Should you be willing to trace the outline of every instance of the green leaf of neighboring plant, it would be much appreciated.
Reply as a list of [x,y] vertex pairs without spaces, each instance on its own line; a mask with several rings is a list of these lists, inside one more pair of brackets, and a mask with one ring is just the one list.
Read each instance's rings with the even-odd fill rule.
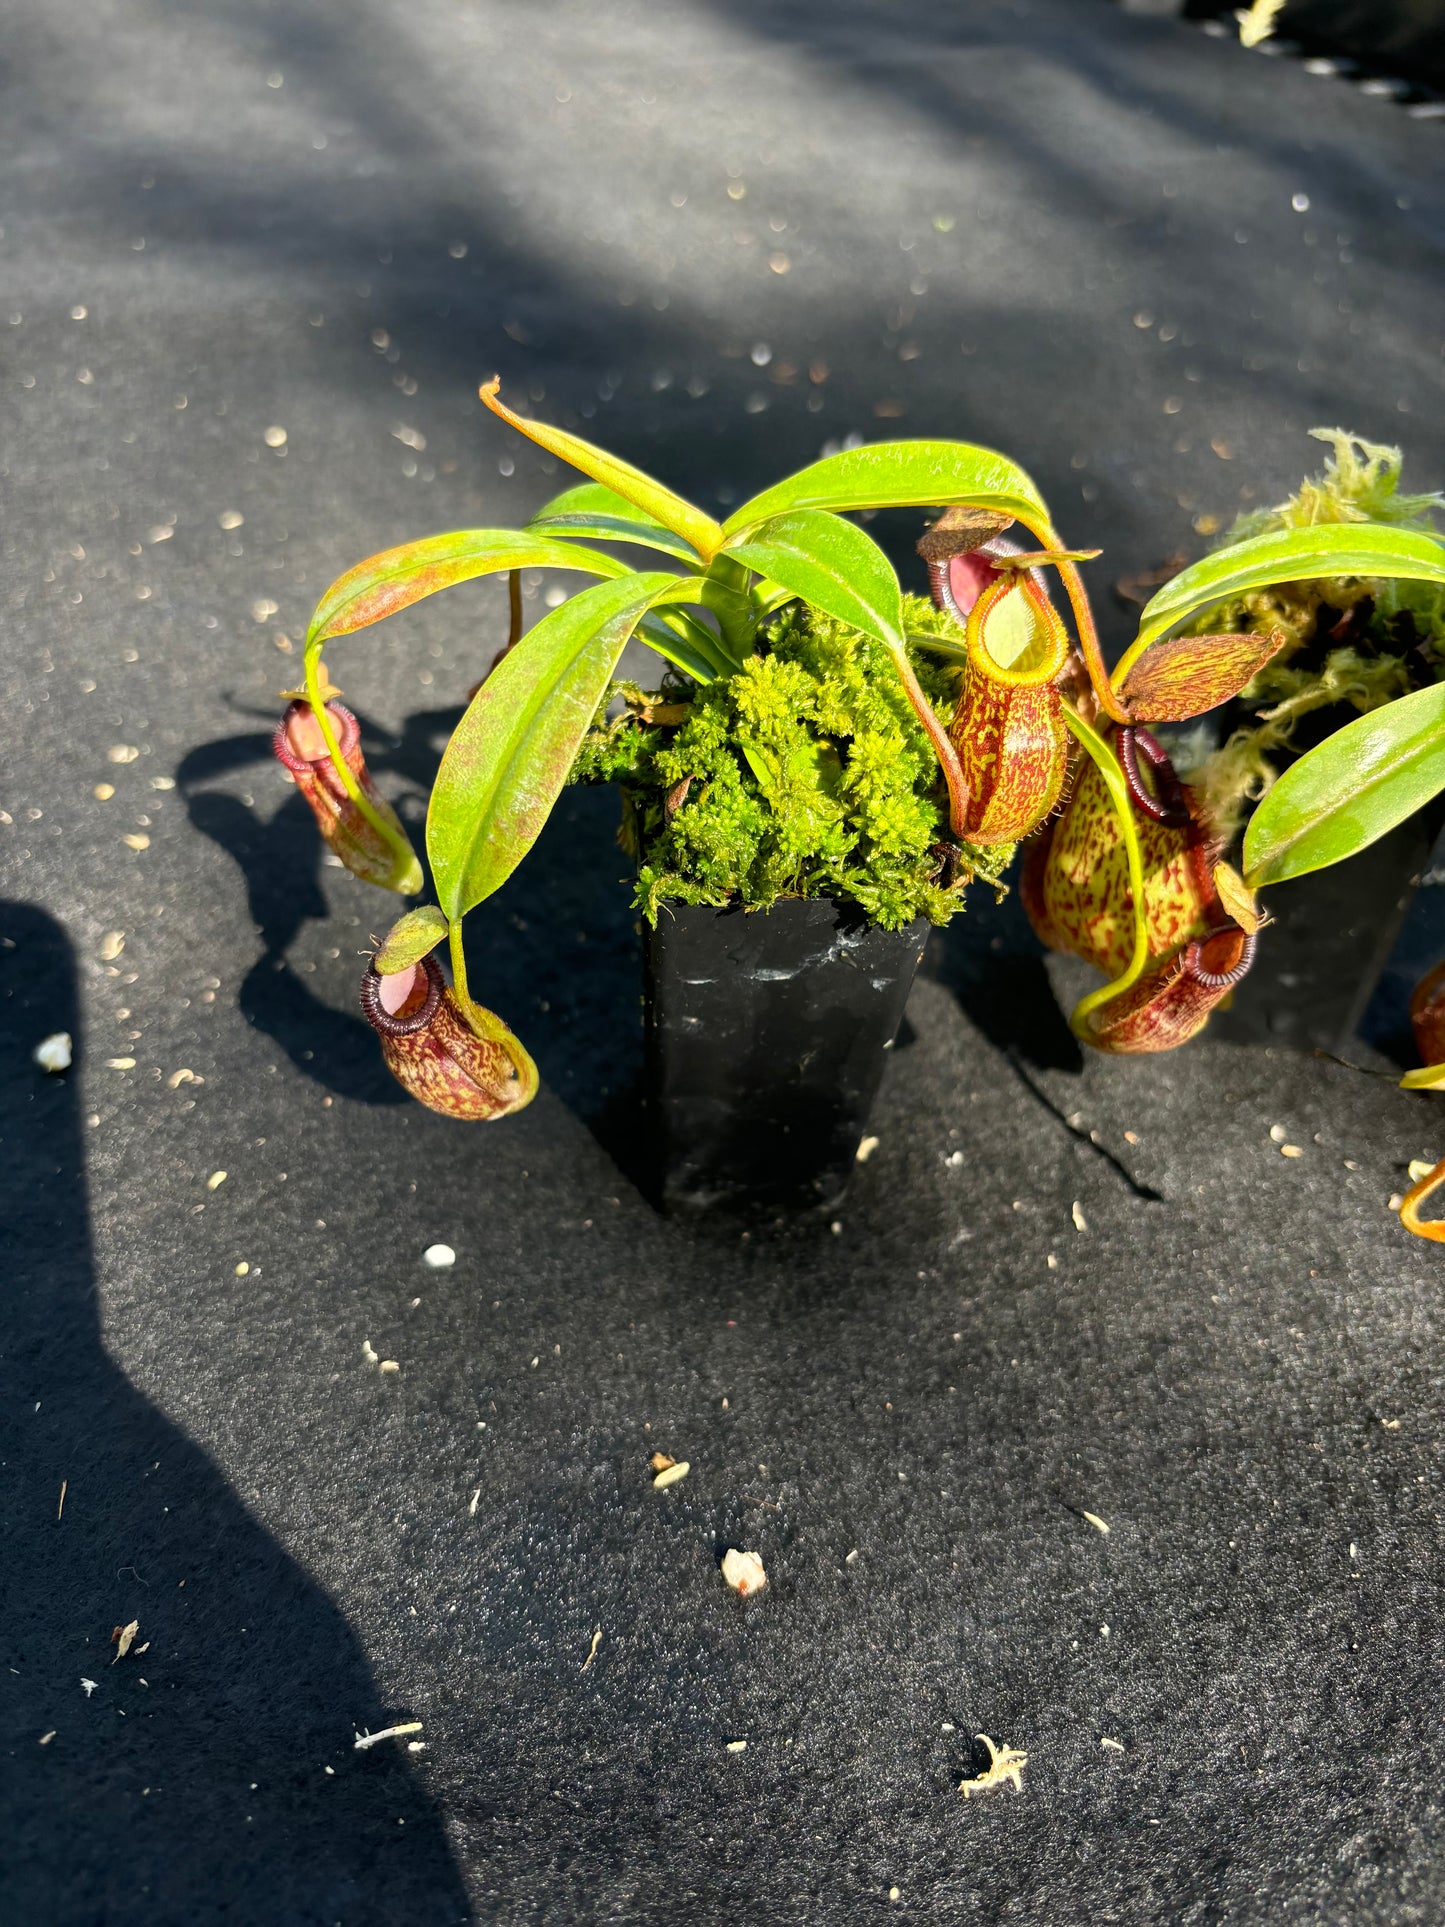
[[316,608],[307,633],[307,650],[315,649],[329,639],[356,632],[440,590],[469,579],[524,567],[568,569],[611,578],[632,573],[626,564],[608,555],[523,531],[490,529],[460,531],[432,536],[373,555],[343,574],[326,590]]
[[1177,638],[1153,643],[1137,660],[1120,689],[1132,720],[1141,723],[1182,721],[1206,713],[1235,697],[1286,643],[1285,633],[1276,630],[1268,636],[1252,633]]
[[418,963],[447,938],[449,930],[448,920],[437,906],[427,905],[408,912],[393,925],[375,954],[374,967],[379,975],[396,974]]
[[1020,520],[1048,526],[1048,511],[1032,480],[1022,469],[995,451],[962,442],[915,440],[867,445],[828,456],[779,483],[743,505],[723,525],[727,538],[792,509],[841,510],[875,507],[970,505],[995,508]]
[[640,470],[564,430],[518,416],[497,398],[501,377],[495,377],[481,388],[480,395],[486,406],[529,439],[624,498],[630,504],[686,540],[701,558],[709,558],[721,544],[722,530],[712,518]]
[[440,904],[450,919],[459,918],[504,882],[538,836],[568,775],[580,741],[593,720],[622,651],[644,614],[657,603],[697,596],[698,580],[649,572],[584,590],[540,621],[498,665],[479,690],[447,745],[432,793],[427,826],[427,845]]
[[752,528],[745,536],[731,539],[723,552],[830,615],[872,635],[899,654],[903,650],[901,593],[895,572],[884,553],[863,530],[835,515],[814,509],[801,509],[775,517]]
[[568,539],[583,538],[621,542],[660,550],[693,565],[699,558],[689,542],[637,508],[613,490],[596,483],[586,483],[561,493],[538,510],[526,525],[531,532]]
[[1250,822],[1244,843],[1245,879],[1252,888],[1298,876],[1345,859],[1378,839],[1445,787],[1445,684],[1435,684],[1370,712],[1329,736],[1288,768],[1265,797]]
[[1217,551],[1174,576],[1150,601],[1141,613],[1139,635],[1113,674],[1117,688],[1145,645],[1202,608],[1255,588],[1281,583],[1344,575],[1399,578],[1445,582],[1445,544],[1429,536],[1379,524],[1318,524],[1311,527],[1276,530]]
[[1445,1062],[1420,1068],[1407,1072],[1399,1081],[1399,1088],[1411,1090],[1435,1089],[1445,1085]]

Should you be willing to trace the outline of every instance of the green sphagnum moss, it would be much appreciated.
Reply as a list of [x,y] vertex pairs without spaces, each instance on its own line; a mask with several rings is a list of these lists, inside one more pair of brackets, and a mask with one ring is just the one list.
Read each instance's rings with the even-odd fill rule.
[[[762,647],[736,674],[698,689],[669,685],[649,696],[634,685],[614,684],[573,765],[572,782],[617,782],[623,793],[622,845],[637,865],[636,905],[652,924],[667,901],[766,909],[781,898],[831,896],[855,903],[875,925],[897,930],[921,915],[941,926],[962,907],[964,886],[975,878],[999,887],[1014,846],[966,847],[950,861],[946,804],[935,758],[881,644],[833,618],[792,604],[767,629]],[[945,721],[956,703],[958,674],[923,652],[910,653],[922,686]],[[919,597],[907,597],[904,621],[913,633],[957,634],[953,624]],[[673,724],[644,720],[650,707],[686,704],[684,719]],[[619,695],[626,707],[609,721],[608,712]]]

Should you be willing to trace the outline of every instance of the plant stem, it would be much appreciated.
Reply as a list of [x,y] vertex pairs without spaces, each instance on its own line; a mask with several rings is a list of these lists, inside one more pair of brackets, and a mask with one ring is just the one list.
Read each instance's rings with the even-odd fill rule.
[[1046,524],[1039,528],[1024,520],[1023,524],[1054,560],[1069,599],[1074,616],[1080,647],[1089,676],[1102,710],[1115,723],[1125,725],[1129,719],[1110,682],[1086,589],[1076,564],[1068,556],[1054,531]]
[[409,845],[399,845],[394,831],[366,796],[343,756],[321,690],[320,673],[321,657],[319,645],[307,650],[305,658],[305,684],[308,700],[334,769],[350,799],[363,817],[396,855],[411,862],[415,859]]
[[1144,896],[1143,861],[1130,797],[1120,764],[1107,743],[1068,703],[1062,704],[1065,723],[1098,767],[1119,819],[1128,866],[1135,929],[1133,954],[1123,974],[1080,999],[1070,1017],[1071,1028],[1082,1037],[1084,1021],[1095,1009],[1130,988],[1142,972],[1150,954]]
[[509,651],[517,645],[523,633],[523,620],[522,578],[520,570],[511,570],[508,577],[509,610],[510,620],[507,647]]

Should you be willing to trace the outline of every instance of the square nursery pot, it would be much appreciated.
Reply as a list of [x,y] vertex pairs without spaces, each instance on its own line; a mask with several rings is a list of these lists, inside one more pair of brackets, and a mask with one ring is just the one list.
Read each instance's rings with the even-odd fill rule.
[[787,899],[765,912],[686,906],[664,906],[655,929],[644,927],[647,1088],[658,1184],[664,1210],[697,1212],[720,1206],[758,1212],[826,1211],[842,1197],[930,928],[924,918],[895,933],[864,922],[856,907],[828,899]]

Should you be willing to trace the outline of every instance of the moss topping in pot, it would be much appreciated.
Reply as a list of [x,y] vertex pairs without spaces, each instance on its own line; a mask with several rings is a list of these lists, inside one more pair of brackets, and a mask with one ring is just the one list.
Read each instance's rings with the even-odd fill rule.
[[[854,902],[876,925],[897,930],[921,915],[941,926],[963,906],[964,887],[975,877],[996,886],[1013,853],[1013,845],[952,845],[937,760],[880,643],[834,619],[794,603],[769,626],[764,647],[735,674],[699,688],[677,685],[649,695],[634,685],[616,683],[573,763],[572,782],[617,782],[624,794],[622,845],[637,864],[636,905],[652,924],[667,901],[765,909],[781,898],[831,896]],[[946,720],[957,702],[958,672],[913,649],[912,665],[935,710]],[[907,597],[906,626],[915,633],[957,636],[956,624],[918,597]],[[618,696],[625,707],[608,721]]]

